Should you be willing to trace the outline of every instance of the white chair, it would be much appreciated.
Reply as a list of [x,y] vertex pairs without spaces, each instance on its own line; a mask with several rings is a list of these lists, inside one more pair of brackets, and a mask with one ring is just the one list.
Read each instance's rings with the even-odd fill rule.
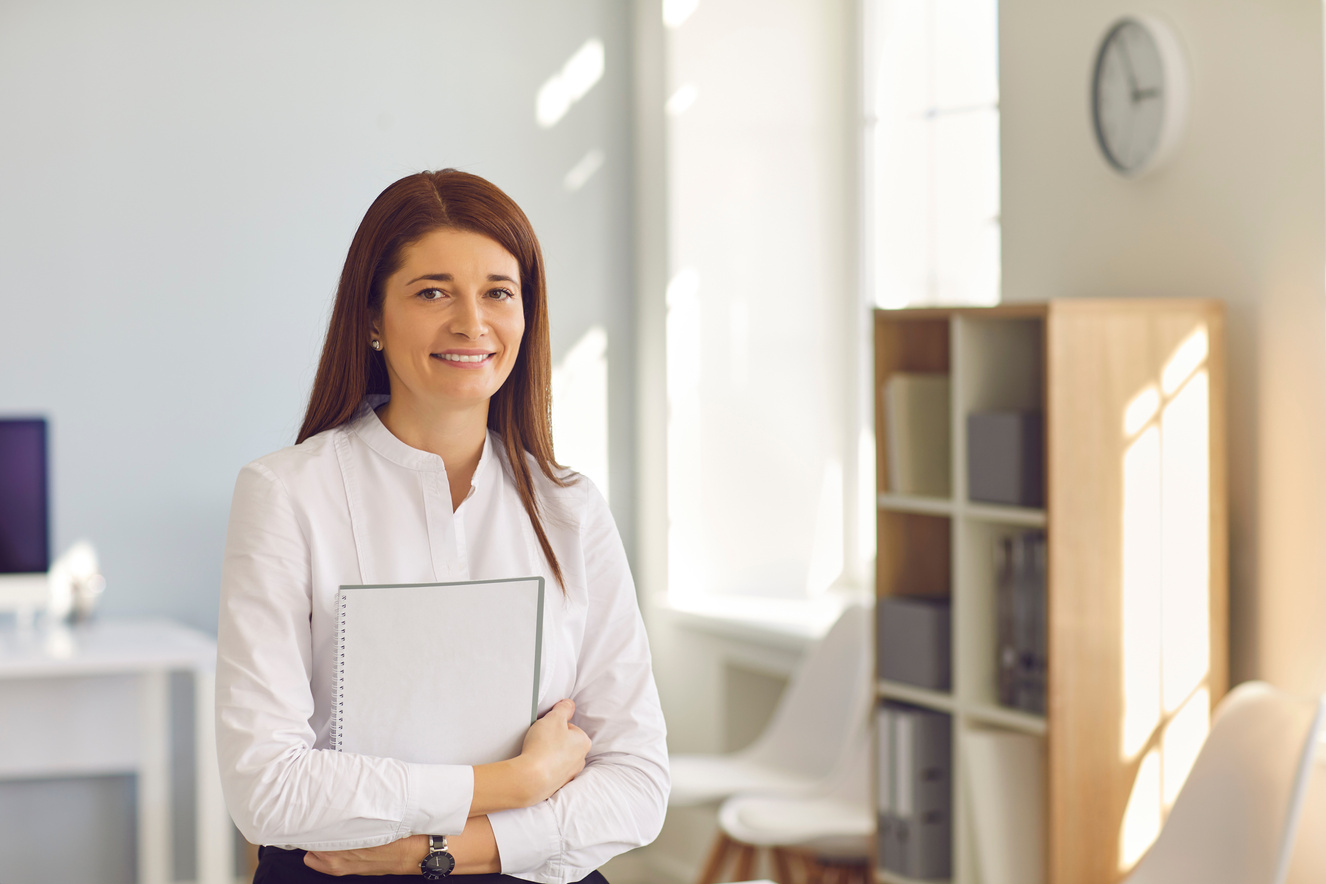
[[[778,884],[792,884],[796,881],[847,884],[854,881],[864,884],[872,878],[870,868],[871,842],[876,824],[869,793],[869,731],[864,715],[854,731],[851,747],[836,771],[816,789],[799,795],[736,795],[724,801],[719,811],[720,835],[725,854],[736,858],[735,876],[741,878],[751,873],[756,848],[769,849]],[[723,861],[713,863],[720,869]]]
[[754,743],[740,751],[723,755],[679,754],[670,759],[672,787],[668,803],[673,808],[716,802],[741,791],[786,794],[812,790],[839,765],[854,733],[854,725],[866,719],[871,698],[870,609],[855,605],[847,607],[819,644],[810,651],[783,694],[768,726]]
[[1211,730],[1156,842],[1127,879],[1125,884],[1169,884],[1192,881],[1207,884],[1285,884],[1297,827],[1326,710],[1326,700],[1305,700],[1289,696],[1262,682],[1247,682],[1234,689],[1218,705]]
[[[864,737],[870,705],[873,657],[870,651],[871,608],[850,605],[816,647],[811,650],[788,686],[768,726],[749,748],[725,755],[675,755],[671,760],[672,789],[668,805],[675,807],[714,803],[736,794],[774,796],[813,796],[844,767],[852,765],[856,753],[865,753]],[[754,847],[750,844],[737,844],[720,830],[702,870],[700,882],[714,882],[735,852],[737,880],[749,877]],[[865,790],[864,766],[859,778]]]

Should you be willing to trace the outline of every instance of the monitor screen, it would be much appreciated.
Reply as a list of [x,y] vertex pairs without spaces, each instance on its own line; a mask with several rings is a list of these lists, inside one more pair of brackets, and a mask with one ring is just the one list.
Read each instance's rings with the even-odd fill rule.
[[0,419],[0,574],[31,573],[46,572],[49,566],[49,544],[47,446],[47,427],[44,419]]

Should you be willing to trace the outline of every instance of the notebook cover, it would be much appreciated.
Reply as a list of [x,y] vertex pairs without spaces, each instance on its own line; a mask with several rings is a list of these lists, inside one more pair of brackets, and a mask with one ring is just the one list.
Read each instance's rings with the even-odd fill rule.
[[518,756],[527,730],[536,717],[540,674],[544,580],[540,577],[451,583],[342,586],[337,593],[338,617],[331,738],[331,749],[422,763],[483,764]]

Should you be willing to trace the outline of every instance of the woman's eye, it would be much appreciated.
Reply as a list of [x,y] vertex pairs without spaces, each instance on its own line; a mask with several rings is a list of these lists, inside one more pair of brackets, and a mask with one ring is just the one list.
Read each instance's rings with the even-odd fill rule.
[[442,290],[433,288],[423,290],[418,293],[418,297],[424,300],[431,301],[440,300],[446,295]]
[[508,289],[500,288],[489,291],[489,297],[498,300],[509,300],[515,298],[515,293]]

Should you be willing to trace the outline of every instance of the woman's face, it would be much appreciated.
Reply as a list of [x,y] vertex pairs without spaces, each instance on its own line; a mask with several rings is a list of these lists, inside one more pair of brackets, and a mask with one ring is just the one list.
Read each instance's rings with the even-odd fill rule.
[[444,228],[432,231],[403,250],[400,268],[384,282],[381,315],[373,325],[373,337],[380,340],[390,380],[392,398],[412,399],[425,407],[462,407],[486,402],[506,380],[516,361],[525,325],[518,260],[490,237],[468,231]]

